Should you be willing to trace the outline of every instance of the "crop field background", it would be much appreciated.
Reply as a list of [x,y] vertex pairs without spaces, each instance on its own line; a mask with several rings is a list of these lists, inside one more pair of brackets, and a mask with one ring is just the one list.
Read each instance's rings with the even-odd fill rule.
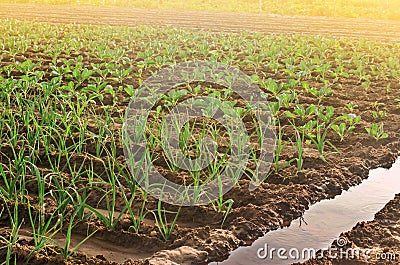
[[155,26],[172,26],[178,28],[198,29],[217,32],[262,32],[268,34],[281,34],[318,35],[336,37],[345,37],[358,39],[363,38],[384,41],[393,41],[397,42],[400,38],[400,22],[391,20],[345,19],[330,17],[282,16],[263,14],[241,13],[213,12],[148,9],[116,7],[58,5],[18,4],[0,3],[0,17],[6,19],[31,20],[40,22],[57,23],[68,23],[122,26],[138,26],[142,25]]
[[229,12],[244,12],[289,15],[322,16],[348,17],[355,18],[390,19],[400,20],[400,2],[397,0],[302,0],[189,0],[185,1],[175,0],[147,0],[143,1],[133,0],[12,0],[1,0],[0,2],[17,3],[29,3],[81,5],[122,6],[120,7],[161,9],[178,10],[187,10]]
[[[137,26],[133,27],[72,24],[61,24],[3,19],[0,24],[0,154],[0,261],[4,264],[118,264],[160,264],[164,258],[181,264],[200,263],[221,260],[240,245],[248,244],[264,233],[288,224],[303,213],[310,204],[325,198],[331,198],[368,177],[368,169],[380,166],[389,167],[399,154],[400,118],[400,42],[295,34],[229,33],[181,29],[169,26]],[[193,60],[217,62],[236,67],[246,73],[260,87],[268,101],[267,107],[275,119],[277,147],[270,171],[264,172],[261,187],[250,192],[248,188],[259,150],[256,123],[252,118],[251,107],[224,88],[198,82],[170,90],[152,111],[148,126],[144,129],[155,167],[169,179],[179,183],[196,183],[204,181],[207,174],[218,175],[225,165],[217,160],[200,173],[188,172],[175,167],[162,151],[157,117],[163,116],[174,106],[191,97],[212,96],[232,103],[250,135],[251,154],[243,177],[231,191],[208,205],[189,207],[173,206],[155,199],[138,186],[126,165],[121,134],[126,109],[137,88],[154,73],[168,66]],[[230,156],[226,137],[216,123],[206,128],[201,120],[190,124],[182,142],[189,155],[196,155],[200,144],[194,138],[207,133],[214,136],[218,146],[218,157]],[[292,5],[296,14],[322,14],[323,4],[310,8],[312,0]],[[388,6],[386,16],[396,16],[395,1],[369,1],[373,5]],[[206,2],[198,9],[209,10],[219,2]],[[157,4],[164,8],[173,7],[173,1],[162,0]],[[258,2],[254,1],[243,11],[255,12]],[[353,17],[355,13],[344,13],[345,6],[336,14]],[[362,11],[368,17],[373,17],[372,12]],[[290,10],[281,10],[285,14],[292,14]],[[134,1],[133,6],[143,7]]]

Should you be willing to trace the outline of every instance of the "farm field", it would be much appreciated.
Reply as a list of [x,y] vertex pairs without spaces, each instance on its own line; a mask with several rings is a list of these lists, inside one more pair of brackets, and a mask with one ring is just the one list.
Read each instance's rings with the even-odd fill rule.
[[310,0],[283,0],[279,1],[275,0],[185,0],[187,1],[173,0],[143,1],[135,0],[44,0],[39,1],[35,0],[0,0],[0,2],[11,3],[36,4],[40,3],[47,4],[85,6],[122,7],[148,9],[197,11],[218,12],[251,13],[288,15],[317,16],[336,17],[363,18],[393,20],[400,20],[400,3],[395,0],[388,0],[384,1],[378,0],[326,0],[322,1]]
[[220,32],[238,32],[242,31],[259,32],[274,34],[313,34],[343,37],[398,41],[400,37],[400,21],[379,20],[324,17],[289,16],[270,15],[268,14],[213,12],[168,10],[113,7],[85,6],[51,5],[18,4],[0,3],[0,18],[27,19],[36,21],[56,23],[72,23],[106,25],[136,26],[140,25],[159,26],[170,26],[193,29],[202,29]]
[[[0,261],[9,264],[175,264],[204,264],[225,259],[233,249],[249,244],[268,231],[287,226],[312,204],[323,199],[331,198],[368,177],[368,170],[377,167],[389,167],[400,154],[400,45],[396,23],[390,23],[392,32],[371,28],[372,21],[362,20],[359,31],[338,30],[326,23],[326,28],[316,29],[326,18],[304,28],[294,29],[279,17],[271,17],[280,28],[271,27],[263,32],[245,32],[261,29],[239,21],[237,27],[223,28],[216,21],[185,25],[190,16],[170,24],[178,27],[184,24],[187,29],[165,26],[176,13],[172,13],[157,22],[130,19],[125,15],[105,16],[102,8],[93,8],[92,17],[66,16],[74,7],[55,7],[43,13],[21,9],[12,13],[13,5],[1,4],[0,16],[9,18],[0,21],[0,32],[2,49],[0,65],[0,243]],[[271,169],[263,175],[263,184],[249,192],[249,183],[257,158],[257,137],[251,139],[251,150],[254,155],[246,165],[245,173],[233,189],[213,202],[202,206],[181,207],[167,204],[151,196],[138,185],[127,166],[122,139],[124,116],[132,96],[144,81],[160,69],[179,63],[194,60],[218,62],[235,67],[246,73],[265,95],[267,107],[274,119],[277,145]],[[235,97],[227,88],[199,82],[176,88],[165,94],[152,113],[151,123],[145,130],[154,164],[169,180],[182,183],[199,181],[198,176],[176,168],[169,161],[158,140],[160,136],[157,118],[186,99],[199,96],[213,96],[233,103],[249,134],[258,136],[251,111],[242,98]],[[216,133],[220,158],[230,154],[225,133]],[[200,145],[196,141],[187,143],[190,155],[196,152]],[[193,124],[193,136],[201,135],[202,121]],[[202,172],[213,174],[223,169],[219,163]],[[395,212],[397,203],[391,203],[388,208]],[[188,29],[192,28],[211,28],[211,31]],[[18,21],[24,17],[37,21]],[[342,19],[341,25],[353,25]],[[299,18],[305,23],[313,19]]]

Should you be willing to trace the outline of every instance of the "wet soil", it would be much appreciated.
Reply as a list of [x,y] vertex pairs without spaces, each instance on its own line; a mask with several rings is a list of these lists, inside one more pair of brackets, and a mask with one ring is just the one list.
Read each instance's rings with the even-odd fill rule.
[[[377,264],[381,265],[398,264],[400,263],[400,194],[397,194],[395,198],[388,203],[383,209],[376,213],[373,221],[358,223],[352,230],[341,234],[341,238],[345,239],[346,245],[338,247],[338,242],[332,243],[332,248],[341,248],[346,249],[350,248],[355,249],[369,249],[370,251],[368,255],[370,257],[358,258],[330,258],[326,256],[321,259],[315,259],[307,261],[301,264],[307,265],[322,264],[326,265],[341,264],[345,265],[356,264],[364,265],[369,264]],[[343,245],[341,242],[339,245]]]

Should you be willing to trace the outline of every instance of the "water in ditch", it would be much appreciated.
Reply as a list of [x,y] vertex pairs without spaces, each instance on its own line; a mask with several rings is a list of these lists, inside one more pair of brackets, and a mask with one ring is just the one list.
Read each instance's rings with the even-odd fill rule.
[[[264,264],[273,265],[291,264],[295,262],[300,262],[309,259],[310,249],[327,249],[341,233],[351,230],[359,221],[369,221],[374,219],[374,214],[384,207],[388,202],[394,198],[395,194],[400,193],[400,157],[390,169],[379,168],[369,171],[369,178],[363,181],[360,185],[353,187],[331,200],[324,200],[311,206],[304,214],[303,217],[293,221],[289,227],[276,230],[268,233],[254,242],[251,246],[241,247],[231,253],[228,259],[222,262],[215,262],[210,264],[217,265],[241,265]],[[282,252],[279,259],[277,250],[281,248],[287,251],[286,253]]]

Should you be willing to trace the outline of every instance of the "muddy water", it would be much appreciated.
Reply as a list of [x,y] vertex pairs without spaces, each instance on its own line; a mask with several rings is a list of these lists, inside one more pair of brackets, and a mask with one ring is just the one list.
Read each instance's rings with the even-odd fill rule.
[[[289,227],[270,232],[247,247],[242,247],[232,252],[227,261],[216,263],[210,263],[214,265],[243,264],[291,264],[295,262],[300,262],[310,258],[307,251],[302,254],[305,249],[321,249],[328,248],[335,239],[343,232],[350,230],[360,221],[369,221],[374,219],[374,214],[384,207],[389,201],[393,199],[395,194],[400,192],[400,157],[393,166],[388,170],[382,168],[371,170],[369,174],[369,178],[365,180],[359,185],[348,190],[333,199],[322,201],[313,205],[305,213],[302,218],[293,221]],[[281,247],[288,252],[281,254],[281,258],[278,257],[277,250]],[[290,258],[289,252],[293,248],[297,249],[300,255],[294,249]],[[343,237],[338,242],[342,243]],[[274,247],[276,251],[271,251]]]

